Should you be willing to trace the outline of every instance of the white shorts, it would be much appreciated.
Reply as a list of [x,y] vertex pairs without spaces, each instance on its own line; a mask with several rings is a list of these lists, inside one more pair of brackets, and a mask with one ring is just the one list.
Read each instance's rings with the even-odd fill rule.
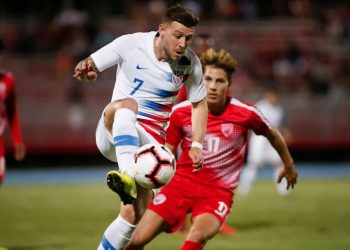
[[[116,162],[117,162],[116,154],[115,149],[113,137],[111,133],[109,132],[104,123],[104,111],[103,111],[100,119],[97,126],[96,133],[96,144],[98,148],[102,155],[111,161]],[[158,143],[156,139],[154,139],[137,121],[135,124],[139,137],[140,141],[140,146],[150,143],[160,144]]]

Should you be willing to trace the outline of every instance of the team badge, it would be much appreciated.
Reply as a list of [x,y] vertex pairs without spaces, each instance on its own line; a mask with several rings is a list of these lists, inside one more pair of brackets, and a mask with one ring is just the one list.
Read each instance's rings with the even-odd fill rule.
[[155,205],[159,205],[165,202],[166,200],[166,196],[163,194],[157,194],[153,200],[153,204]]
[[225,123],[221,125],[221,130],[223,134],[225,137],[229,137],[233,132],[234,128],[233,124],[229,123]]
[[172,76],[172,83],[177,86],[178,85],[182,83],[183,81],[183,76],[179,76],[179,77],[174,74]]
[[189,76],[189,74],[186,74],[186,72],[188,68],[191,64],[190,60],[187,57],[183,56],[179,61],[170,65],[170,66],[172,70],[172,83],[177,86],[177,85],[181,84],[187,80]]

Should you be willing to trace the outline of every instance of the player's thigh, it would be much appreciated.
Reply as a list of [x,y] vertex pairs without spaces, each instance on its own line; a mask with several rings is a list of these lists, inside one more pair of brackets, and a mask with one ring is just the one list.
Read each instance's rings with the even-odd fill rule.
[[148,207],[148,208],[156,213],[164,219],[167,223],[168,227],[166,232],[174,232],[178,230],[183,224],[185,220],[186,215],[190,208],[192,203],[192,199],[187,195],[191,193],[190,187],[184,187],[183,183],[175,178],[169,183],[163,187],[151,202]]

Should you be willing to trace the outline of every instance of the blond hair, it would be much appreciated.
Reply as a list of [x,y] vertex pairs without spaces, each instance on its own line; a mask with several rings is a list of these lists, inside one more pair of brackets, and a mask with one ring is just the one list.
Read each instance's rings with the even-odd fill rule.
[[230,80],[234,72],[236,71],[238,64],[237,60],[229,53],[223,49],[219,51],[215,51],[213,48],[209,48],[209,49],[202,53],[200,59],[202,66],[203,72],[205,72],[205,67],[208,66],[212,66],[216,68],[220,68],[224,70],[225,71],[227,75],[227,79],[229,79]]

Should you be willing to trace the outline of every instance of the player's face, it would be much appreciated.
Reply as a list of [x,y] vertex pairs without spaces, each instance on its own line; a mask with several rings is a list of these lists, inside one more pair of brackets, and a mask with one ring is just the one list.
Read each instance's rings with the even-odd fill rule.
[[174,61],[179,60],[191,42],[195,32],[195,27],[187,27],[178,22],[174,21],[174,22],[164,24],[160,24],[159,29],[160,36],[161,40],[161,47],[163,56],[166,61]]
[[229,88],[230,83],[227,77],[225,70],[211,66],[207,66],[205,67],[204,78],[204,83],[206,87],[207,93],[207,101],[209,105],[209,107],[214,105],[216,107],[224,107],[226,102],[226,99]]

